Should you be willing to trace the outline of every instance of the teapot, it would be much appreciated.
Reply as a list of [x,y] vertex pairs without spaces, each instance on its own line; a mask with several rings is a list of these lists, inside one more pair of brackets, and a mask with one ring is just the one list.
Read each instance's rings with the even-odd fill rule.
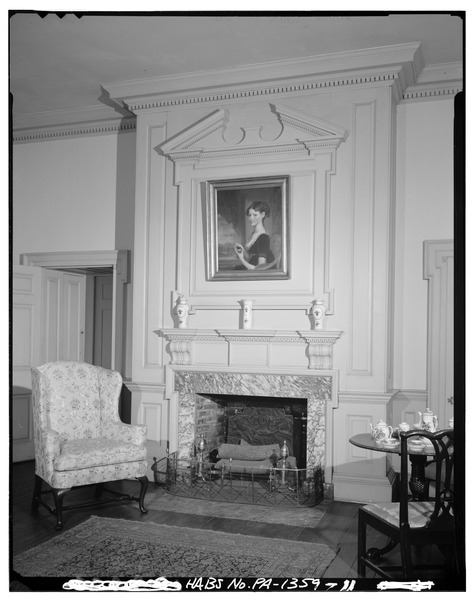
[[438,427],[438,419],[436,415],[428,407],[424,413],[418,412],[419,418],[419,423],[415,424],[415,428],[416,428],[430,432],[435,432]]
[[374,427],[370,422],[371,430],[371,434],[373,439],[377,442],[381,442],[385,441],[391,437],[393,433],[393,428],[381,419]]

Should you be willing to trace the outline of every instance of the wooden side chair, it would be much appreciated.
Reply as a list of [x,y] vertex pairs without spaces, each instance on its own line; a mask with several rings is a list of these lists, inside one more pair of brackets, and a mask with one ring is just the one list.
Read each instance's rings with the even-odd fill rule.
[[[146,427],[124,424],[119,417],[118,405],[122,384],[122,377],[118,372],[79,362],[58,361],[32,368],[32,389],[35,456],[35,484],[32,505],[34,511],[41,504],[51,513],[56,515],[56,530],[63,528],[63,510],[84,507],[112,501],[137,500],[141,512],[145,514],[144,499],[148,485],[147,470]],[[64,495],[73,488],[87,485],[95,485],[95,497],[92,503],[63,506]],[[103,484],[124,479],[138,479],[140,483],[140,495],[136,497],[108,489]],[[42,500],[42,494],[52,494],[54,506]],[[102,498],[102,493],[108,491],[114,498]],[[49,488],[43,490],[44,481]]]
[[[377,503],[365,505],[359,509],[358,520],[358,575],[364,578],[367,567],[385,579],[400,578],[407,580],[413,578],[415,569],[419,567],[431,571],[440,568],[455,572],[455,550],[454,490],[453,486],[454,450],[453,429],[431,433],[419,430],[401,433],[401,464],[400,497],[398,502]],[[423,501],[411,501],[408,467],[408,441],[413,437],[421,437],[434,449],[435,455],[428,456],[435,467],[435,478],[430,487],[430,495]],[[446,557],[443,564],[413,565],[412,552],[413,546],[434,545],[438,546]],[[385,548],[372,548],[368,550],[366,537],[368,525],[390,538]],[[385,554],[394,549],[398,544],[400,549],[400,564],[383,565]],[[424,454],[430,453],[424,449]]]

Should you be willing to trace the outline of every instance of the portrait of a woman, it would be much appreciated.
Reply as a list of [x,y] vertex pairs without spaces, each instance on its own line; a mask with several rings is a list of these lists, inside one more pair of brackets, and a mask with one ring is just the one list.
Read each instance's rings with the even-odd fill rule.
[[268,203],[263,201],[255,201],[247,208],[246,213],[252,233],[244,246],[240,243],[236,243],[234,247],[236,253],[242,265],[235,267],[239,269],[245,268],[249,270],[274,268],[278,260],[271,250],[270,241],[270,237],[265,228],[264,222],[266,217],[270,214],[270,208]]
[[207,182],[207,238],[208,246],[207,263],[209,280],[219,279],[236,280],[282,279],[289,278],[288,267],[288,176],[257,179],[247,179]]

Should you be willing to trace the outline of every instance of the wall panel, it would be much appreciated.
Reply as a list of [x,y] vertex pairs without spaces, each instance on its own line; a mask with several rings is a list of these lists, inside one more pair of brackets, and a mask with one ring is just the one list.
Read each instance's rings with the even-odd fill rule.
[[351,299],[349,325],[349,347],[348,372],[353,375],[372,376],[372,360],[373,346],[372,341],[373,319],[373,278],[374,274],[373,263],[374,241],[374,187],[375,165],[374,161],[375,145],[375,103],[355,104],[353,108],[353,133],[352,137],[353,149],[352,204],[352,229],[350,285],[350,295]]

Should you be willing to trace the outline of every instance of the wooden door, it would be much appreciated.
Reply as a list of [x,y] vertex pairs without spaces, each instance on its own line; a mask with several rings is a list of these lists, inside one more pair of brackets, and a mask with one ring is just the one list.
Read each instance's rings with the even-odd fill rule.
[[86,277],[83,275],[63,273],[62,278],[62,309],[63,313],[62,318],[61,351],[61,359],[84,362],[85,334],[86,302]]
[[77,275],[38,267],[14,265],[12,276],[12,396],[11,411],[12,433],[12,458],[14,462],[34,459],[34,453],[31,398],[31,367],[55,360],[72,360],[83,361],[84,353],[85,289],[85,276]]
[[93,364],[99,366],[106,368],[111,368],[112,362],[113,310],[113,275],[95,276],[94,279],[94,341]]
[[438,415],[440,428],[448,426],[448,421],[453,415],[454,375],[454,254],[453,240],[441,240],[439,241],[425,241],[424,246],[424,278],[429,281],[428,298],[428,347],[427,370],[428,406]]
[[42,277],[40,268],[25,266],[14,266],[12,270],[12,279],[11,283],[12,299],[11,303],[12,319],[11,355],[12,369],[11,410],[11,423],[12,457],[13,461],[21,461],[34,458],[33,432],[31,402],[31,367],[38,365],[41,361],[40,341],[41,321],[41,289]]

